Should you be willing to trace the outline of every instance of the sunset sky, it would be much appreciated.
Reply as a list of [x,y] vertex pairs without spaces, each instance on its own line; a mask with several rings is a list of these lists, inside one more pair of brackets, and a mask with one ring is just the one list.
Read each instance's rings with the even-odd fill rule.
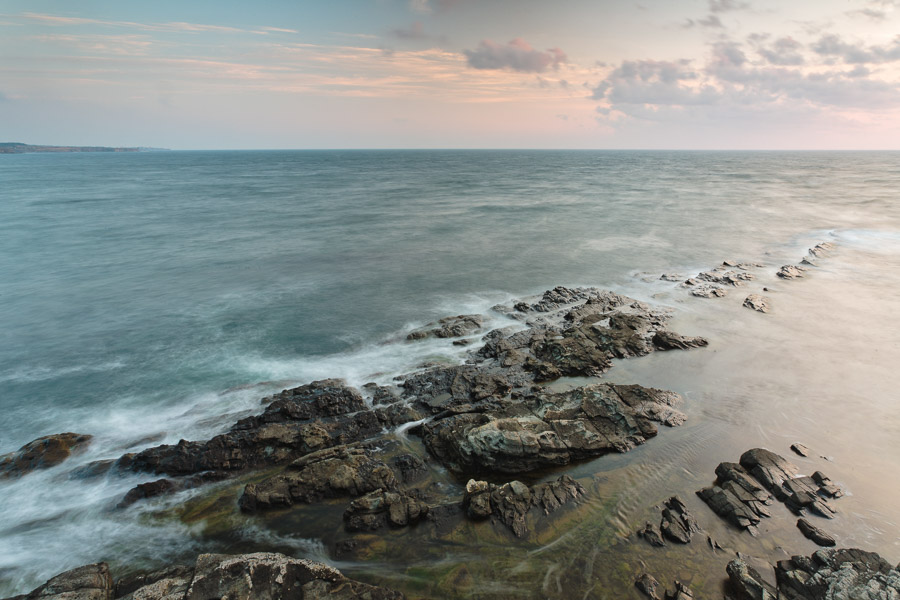
[[45,144],[158,146],[176,149],[261,148],[900,148],[900,0],[730,0],[548,1],[428,0],[237,1],[5,0],[0,7],[0,140]]

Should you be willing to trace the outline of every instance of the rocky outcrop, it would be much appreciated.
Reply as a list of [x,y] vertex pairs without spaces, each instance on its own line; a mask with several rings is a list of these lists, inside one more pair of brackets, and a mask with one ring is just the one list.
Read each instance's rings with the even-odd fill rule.
[[836,246],[834,243],[825,241],[827,242],[822,242],[813,247],[808,250],[809,255],[818,258],[822,258],[828,256],[830,252],[834,250]]
[[108,565],[104,563],[96,563],[79,567],[60,574],[50,579],[46,583],[27,594],[7,600],[112,600],[114,596],[114,587]]
[[693,534],[702,531],[694,516],[690,513],[682,500],[677,496],[673,496],[665,501],[661,513],[661,518],[659,527],[649,522],[636,533],[653,546],[661,547],[665,545],[665,539],[680,544],[687,544],[691,542]]
[[16,478],[36,470],[50,468],[63,462],[74,452],[81,449],[89,443],[92,438],[91,435],[72,433],[60,433],[39,438],[23,446],[17,451],[0,456],[0,478]]
[[803,535],[817,544],[821,546],[832,547],[836,545],[836,540],[830,535],[825,532],[821,529],[813,525],[806,520],[801,518],[797,522],[797,526]]
[[795,556],[788,560],[779,561],[775,569],[776,587],[770,584],[741,558],[733,560],[727,566],[731,594],[737,600],[829,600],[887,600],[900,597],[900,571],[877,554],[856,549],[818,550],[811,557]]
[[770,298],[757,294],[751,294],[747,296],[743,302],[743,307],[749,308],[758,312],[767,313],[771,311]]
[[331,448],[306,455],[293,463],[283,472],[259,483],[247,485],[239,501],[241,509],[248,512],[287,507],[297,503],[309,503],[327,498],[354,497],[376,490],[393,490],[397,484],[397,478],[393,470],[375,455],[371,447],[357,445]]
[[780,268],[776,275],[781,278],[791,280],[789,279],[803,278],[806,270],[805,267],[794,265],[785,265]]
[[417,340],[429,338],[453,338],[466,336],[476,333],[482,329],[484,321],[482,315],[460,315],[456,316],[443,318],[434,323],[430,323],[422,328],[410,332],[407,336],[407,340]]
[[651,600],[662,600],[659,594],[659,591],[661,587],[660,583],[651,575],[647,573],[643,573],[635,582],[635,587]]
[[716,470],[717,479],[714,485],[700,490],[696,493],[717,514],[734,525],[754,533],[761,517],[771,516],[766,506],[772,504],[772,496],[783,502],[795,513],[800,514],[805,509],[822,517],[831,518],[836,514],[823,496],[834,497],[835,491],[839,492],[823,474],[817,472],[817,479],[799,475],[799,469],[781,456],[764,449],[752,449],[741,455],[740,464],[730,463],[720,463]]
[[401,600],[404,596],[398,592],[349,579],[331,566],[304,559],[298,559],[275,553],[256,553],[239,555],[201,554],[193,566],[173,566],[147,575],[127,578],[113,585],[107,563],[88,565],[60,574],[27,595],[16,597],[16,600],[110,600],[121,598],[129,600],[211,600],[234,599],[285,600]]
[[430,507],[412,493],[388,491],[378,489],[352,501],[343,516],[346,531],[375,531],[388,526],[397,527],[402,527],[416,523],[427,515]]
[[538,509],[546,516],[585,493],[583,487],[568,475],[563,475],[555,481],[536,485],[530,487],[519,481],[513,481],[500,486],[483,481],[470,480],[467,484],[462,506],[469,519],[482,520],[491,517],[509,527],[517,537],[524,537],[528,532],[526,517],[532,509]]
[[681,398],[672,392],[632,385],[597,384],[559,393],[537,393],[508,402],[496,402],[480,407],[469,406],[467,411],[448,414],[425,424],[422,429],[422,437],[428,451],[450,469],[460,472],[491,471],[505,473],[521,473],[545,466],[558,465],[611,452],[624,452],[658,434],[654,421],[671,426],[682,424],[685,416],[673,407]]
[[690,290],[691,295],[697,297],[706,298],[723,297],[727,295],[727,290],[719,286],[711,284],[698,284]]

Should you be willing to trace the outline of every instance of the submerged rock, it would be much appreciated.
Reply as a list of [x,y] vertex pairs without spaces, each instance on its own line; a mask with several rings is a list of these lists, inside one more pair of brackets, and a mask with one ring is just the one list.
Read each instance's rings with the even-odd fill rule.
[[803,534],[806,537],[821,546],[831,547],[836,545],[836,540],[831,536],[819,528],[813,525],[804,519],[800,518],[797,522],[797,526]]
[[542,466],[558,465],[611,452],[624,452],[658,434],[654,421],[671,426],[682,424],[686,417],[673,407],[681,398],[675,393],[633,385],[597,384],[559,393],[537,393],[513,401],[492,403],[482,407],[469,407],[471,411],[449,414],[425,424],[422,429],[423,440],[429,452],[449,468],[459,472],[489,471],[507,473],[526,472]]
[[648,522],[642,529],[637,532],[638,536],[642,538],[653,546],[661,547],[665,545],[665,539],[682,544],[687,544],[691,542],[693,534],[702,531],[694,516],[690,513],[682,500],[677,496],[673,496],[665,501],[661,513],[661,519],[658,527]]
[[743,306],[759,312],[766,313],[770,312],[771,308],[769,298],[758,294],[749,294],[743,302]]
[[17,451],[0,456],[0,478],[16,478],[36,470],[45,469],[58,465],[67,459],[73,452],[82,448],[89,443],[93,436],[85,434],[69,433],[60,433],[39,438],[24,445]]
[[346,531],[374,531],[388,526],[403,527],[417,522],[428,514],[429,506],[411,493],[405,492],[395,492],[378,489],[352,501],[343,515]]
[[652,600],[662,600],[658,593],[658,591],[661,587],[659,582],[653,577],[647,573],[643,573],[635,582],[635,587],[645,595]]
[[698,297],[706,298],[723,297],[727,295],[727,291],[719,286],[711,284],[702,284],[697,286],[690,290],[691,295]]
[[443,318],[436,322],[428,324],[422,328],[412,331],[407,336],[407,340],[419,340],[433,337],[438,338],[453,338],[466,336],[476,333],[483,328],[484,318],[480,315],[459,315],[457,316]]
[[493,517],[510,528],[517,537],[524,537],[527,533],[526,517],[532,509],[540,509],[544,515],[548,515],[573,500],[584,494],[584,488],[568,475],[563,475],[555,481],[538,484],[530,487],[519,481],[512,481],[500,486],[481,481],[471,480],[467,483],[465,495],[462,504],[466,514],[470,519],[479,520]]
[[50,579],[46,583],[27,594],[8,600],[112,600],[113,596],[114,586],[107,563],[96,563],[79,567],[62,573]]

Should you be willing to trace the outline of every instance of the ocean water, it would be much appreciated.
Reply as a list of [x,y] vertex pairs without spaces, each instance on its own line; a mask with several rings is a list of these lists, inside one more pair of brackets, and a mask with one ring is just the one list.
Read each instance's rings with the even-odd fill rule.
[[[670,389],[686,395],[689,423],[628,454],[579,465],[580,473],[617,469],[612,528],[620,538],[643,522],[649,507],[676,492],[685,495],[712,479],[715,465],[759,444],[784,452],[793,440],[821,449],[852,493],[834,527],[845,540],[883,553],[890,562],[900,561],[900,509],[889,500],[900,461],[897,361],[900,351],[900,152],[319,151],[116,153],[0,156],[0,455],[46,434],[71,430],[96,436],[87,450],[58,467],[0,484],[0,595],[23,592],[65,568],[99,560],[151,564],[217,546],[187,526],[150,519],[145,508],[115,512],[112,507],[139,478],[70,479],[72,468],[157,444],[210,437],[259,407],[259,399],[272,391],[326,377],[343,377],[353,384],[388,380],[430,359],[464,360],[464,351],[445,342],[402,343],[405,331],[445,315],[488,311],[491,305],[563,284],[604,287],[674,308],[676,330],[710,337],[710,349],[623,361],[607,377]],[[693,275],[727,259],[761,262],[760,277],[746,292],[771,284],[776,308],[771,316],[740,309],[741,289],[718,301],[690,298],[674,284],[657,280],[663,271]],[[522,554],[521,562],[552,598],[560,572],[590,598],[601,567],[581,565],[585,541],[568,536],[549,553]],[[804,282],[777,282],[773,273],[825,239],[838,247]],[[300,536],[296,553],[322,555],[321,543]],[[399,588],[407,582],[404,568],[378,567]],[[750,546],[757,556],[778,557],[775,547]],[[472,577],[495,580],[510,565]],[[259,543],[269,533],[250,529],[245,534]],[[793,551],[808,547],[785,536]],[[366,577],[365,565],[346,565]],[[462,552],[458,563],[477,560]]]

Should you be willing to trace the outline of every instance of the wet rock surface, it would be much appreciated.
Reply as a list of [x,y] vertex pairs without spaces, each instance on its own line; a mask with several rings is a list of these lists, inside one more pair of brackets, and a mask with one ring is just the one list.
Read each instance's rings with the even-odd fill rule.
[[819,550],[810,556],[795,556],[788,560],[779,561],[775,568],[776,587],[770,584],[741,558],[731,561],[727,567],[732,596],[737,600],[764,599],[811,600],[890,600],[900,597],[900,572],[877,554],[856,549]]
[[476,333],[482,329],[484,322],[482,315],[459,315],[457,316],[443,318],[434,323],[431,323],[422,328],[410,332],[407,336],[407,340],[418,340],[432,337],[437,338],[453,338],[466,336]]
[[402,527],[414,524],[429,514],[429,506],[414,493],[404,492],[395,492],[378,489],[352,501],[343,515],[346,531],[375,531],[389,526],[394,527]]
[[799,475],[799,469],[781,456],[764,449],[752,449],[741,455],[740,464],[730,463],[720,463],[716,470],[717,479],[714,485],[700,490],[697,494],[715,513],[734,525],[754,533],[761,518],[770,516],[768,505],[772,504],[772,497],[778,499],[794,512],[801,515],[806,510],[821,517],[832,518],[835,512],[823,496],[833,497],[834,488],[827,488],[832,483],[818,471],[818,479]]
[[540,514],[547,515],[585,494],[584,488],[568,475],[563,475],[553,482],[541,483],[530,487],[519,481],[512,481],[500,486],[483,481],[470,480],[467,484],[462,506],[468,518],[475,520],[493,518],[510,528],[517,537],[524,537],[528,532],[526,517],[534,508]]
[[305,559],[298,559],[275,553],[255,553],[239,555],[200,554],[193,566],[174,566],[143,576],[132,576],[113,584],[108,565],[104,563],[88,565],[60,574],[27,595],[19,596],[15,600],[112,600],[120,598],[131,600],[185,600],[264,599],[268,600],[289,599],[315,600],[328,598],[334,600],[399,600],[405,597],[398,592],[349,579],[332,567]]
[[0,456],[0,479],[7,478],[16,478],[36,470],[45,469],[55,466],[63,462],[74,452],[85,447],[94,436],[69,432],[51,435],[39,438],[23,446],[16,451]]
[[813,525],[806,520],[801,518],[797,522],[797,526],[804,536],[821,546],[831,547],[836,545],[836,540],[821,529]]
[[686,544],[690,543],[694,534],[703,531],[694,516],[690,513],[682,500],[677,496],[672,496],[664,502],[661,512],[661,518],[658,526],[649,522],[636,533],[652,546],[660,547],[666,545],[666,540],[680,544]]

